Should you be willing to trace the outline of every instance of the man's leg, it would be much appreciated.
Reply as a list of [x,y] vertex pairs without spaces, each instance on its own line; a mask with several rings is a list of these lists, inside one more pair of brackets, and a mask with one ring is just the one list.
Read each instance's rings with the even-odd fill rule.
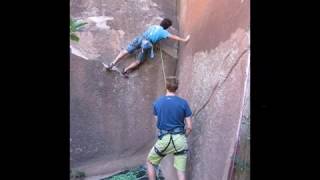
[[178,180],[186,180],[185,171],[181,171],[177,170],[177,172]]
[[142,61],[136,60],[129,65],[129,66],[124,69],[124,73],[126,73],[130,70],[138,66],[141,62]]
[[147,53],[148,55],[149,50],[143,50],[145,51],[140,51],[137,58],[139,60],[136,60],[127,67],[124,69],[124,73],[128,73],[128,71],[136,67],[142,62],[146,59]]
[[179,180],[185,180],[186,178],[186,173],[185,173],[187,165],[187,156],[188,156],[186,151],[182,151],[188,149],[187,140],[185,135],[182,135],[178,134],[180,135],[175,135],[175,137],[174,142],[177,149],[177,151],[183,152],[185,153],[179,154],[174,155],[174,167],[175,167],[177,171],[177,175]]
[[156,174],[154,166],[151,164],[149,160],[147,160],[147,171],[149,180],[156,180]]
[[114,61],[109,64],[108,67],[105,68],[111,68],[115,65],[116,65],[119,60],[125,56],[129,54],[127,50],[124,50],[120,51],[120,52],[117,56]]
[[104,63],[103,64],[105,68],[110,69],[115,65],[116,65],[117,62],[122,58],[128,54],[129,54],[127,50],[124,50],[120,51],[120,52],[115,59],[115,60],[108,65]]
[[112,63],[112,64],[116,64],[119,60],[128,54],[128,51],[127,50],[124,50],[120,51],[120,53],[118,55]]
[[157,141],[153,148],[152,147],[148,155],[146,165],[147,163],[147,169],[149,180],[156,180],[156,175],[155,166],[159,166],[160,163],[163,157],[158,155],[157,153],[156,153],[154,148],[157,147],[158,149],[162,149],[167,145],[167,141],[163,141],[163,139],[161,140],[157,140]]

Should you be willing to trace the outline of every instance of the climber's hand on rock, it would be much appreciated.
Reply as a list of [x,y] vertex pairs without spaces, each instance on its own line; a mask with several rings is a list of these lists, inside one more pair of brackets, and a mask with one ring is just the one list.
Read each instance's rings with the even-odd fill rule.
[[184,40],[184,42],[188,42],[190,38],[190,35],[188,35]]
[[191,117],[187,117],[185,120],[186,127],[186,131],[185,132],[187,137],[191,132],[192,130],[192,124]]
[[187,128],[186,131],[186,136],[188,137],[192,130],[191,128]]

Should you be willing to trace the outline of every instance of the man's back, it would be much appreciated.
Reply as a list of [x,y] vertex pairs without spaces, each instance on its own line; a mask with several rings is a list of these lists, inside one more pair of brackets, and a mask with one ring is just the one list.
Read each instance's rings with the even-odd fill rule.
[[152,25],[154,26],[150,26],[143,34],[144,38],[145,37],[153,43],[156,43],[161,40],[167,38],[170,34],[167,30],[163,29],[164,28],[158,25]]
[[[160,96],[153,104],[154,112],[157,122],[157,126],[159,130],[160,128],[158,139],[154,146],[150,151],[147,158],[148,176],[150,180],[155,180],[156,178],[154,167],[159,165],[161,161],[166,155],[170,154],[174,154],[174,159],[173,164],[177,171],[177,175],[179,180],[186,180],[185,174],[187,161],[187,152],[188,150],[187,137],[190,133],[192,129],[191,117],[192,113],[188,104],[187,101],[175,95],[175,93],[178,88],[178,81],[175,76],[171,76],[166,78],[166,96]],[[186,128],[184,127],[186,122]]]
[[184,119],[192,114],[189,106],[186,100],[183,99],[177,96],[161,96],[161,97],[157,99],[154,103],[154,114],[158,119],[157,123],[157,127],[162,130],[171,130],[175,128],[180,127],[184,128]]

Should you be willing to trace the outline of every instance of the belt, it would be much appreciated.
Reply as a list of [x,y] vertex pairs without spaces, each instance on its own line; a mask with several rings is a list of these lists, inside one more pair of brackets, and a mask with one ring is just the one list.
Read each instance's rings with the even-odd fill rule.
[[161,140],[164,135],[169,134],[185,134],[185,132],[184,128],[181,127],[177,127],[179,128],[175,128],[170,130],[161,130],[160,128],[158,138]]

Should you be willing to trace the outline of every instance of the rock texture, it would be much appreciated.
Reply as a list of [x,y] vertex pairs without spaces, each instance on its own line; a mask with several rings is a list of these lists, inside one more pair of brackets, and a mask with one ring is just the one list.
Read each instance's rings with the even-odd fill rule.
[[[141,34],[150,24],[158,24],[163,17],[168,17],[177,22],[174,11],[176,8],[171,1],[162,1],[154,2],[150,0],[105,0],[101,1],[95,0],[75,0],[70,2],[71,18],[87,21],[88,25],[77,35],[81,38],[79,43],[70,42],[73,52],[70,57],[70,157],[71,167],[86,172],[87,176],[105,173],[112,173],[123,169],[137,166],[144,163],[148,152],[155,140],[155,123],[152,112],[152,103],[156,98],[164,93],[164,82],[159,51],[154,60],[148,60],[132,73],[130,79],[121,78],[118,73],[103,72],[102,62],[110,63],[122,48],[126,48],[127,44],[137,35]],[[170,75],[175,74],[177,60],[163,52],[165,74]],[[136,56],[130,56],[119,63],[119,67],[124,67],[132,62]],[[164,47],[177,49],[177,44],[169,40],[163,43]],[[175,23],[169,31],[176,34],[179,25]],[[162,12],[162,7],[170,7],[167,13]]]
[[[111,62],[120,50],[125,47],[129,41],[144,30],[148,25],[160,22],[162,17],[170,17],[174,23],[171,32],[185,36],[191,33],[191,40],[186,44],[178,44],[168,40],[162,43],[164,54],[164,67],[167,75],[177,75],[180,81],[178,95],[188,100],[193,112],[193,131],[188,141],[190,148],[187,173],[188,179],[199,180],[227,180],[230,168],[233,163],[232,159],[239,136],[241,120],[244,115],[248,117],[249,84],[250,46],[250,0],[180,0],[176,1],[164,0],[71,0],[71,17],[84,20],[89,23],[79,34],[80,43],[71,43],[70,70],[70,149],[71,167],[85,172],[90,176],[112,173],[137,166],[144,163],[148,152],[155,140],[155,124],[152,113],[152,102],[160,95],[164,94],[164,81],[161,66],[161,59],[158,51],[154,61],[149,60],[131,74],[130,79],[124,79],[117,74],[103,72],[101,62]],[[176,179],[170,155],[161,164],[162,173],[167,180]],[[134,57],[130,57],[120,62],[120,66],[124,67],[133,61]]]
[[[227,180],[232,158],[232,157],[238,137],[242,115],[245,110],[244,106],[246,89],[250,87],[248,80],[250,53],[250,10],[250,1],[246,0],[198,0],[196,1],[179,1],[179,15],[178,20],[180,24],[180,33],[183,35],[191,34],[192,39],[188,44],[180,46],[179,52],[178,71],[177,73],[180,80],[179,95],[186,98],[189,102],[193,111],[193,132],[189,139],[190,155],[187,174],[189,179],[214,180]],[[164,172],[173,172],[168,168],[171,163],[167,162],[161,167],[165,167]],[[172,174],[172,178],[167,179],[175,179]]]

